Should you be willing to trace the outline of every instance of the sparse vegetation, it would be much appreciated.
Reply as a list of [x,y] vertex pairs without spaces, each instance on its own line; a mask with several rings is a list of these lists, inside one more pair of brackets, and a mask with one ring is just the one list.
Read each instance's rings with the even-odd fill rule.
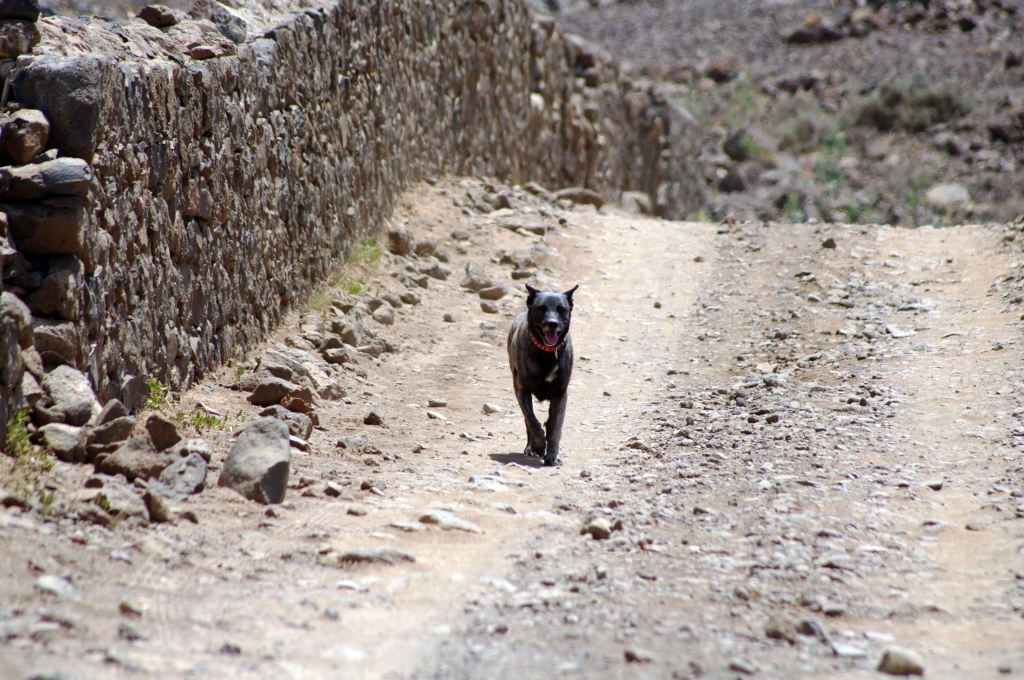
[[787,194],[785,211],[787,223],[802,223],[805,219],[800,197],[796,192]]
[[29,418],[28,412],[23,410],[16,413],[7,423],[7,430],[4,445],[4,451],[10,456],[17,459],[29,454],[32,447],[27,429]]
[[815,100],[795,97],[781,103],[775,111],[774,133],[779,142],[779,149],[792,153],[807,153],[820,147],[828,126],[823,113]]
[[349,254],[348,262],[353,265],[372,265],[376,263],[382,255],[383,251],[381,246],[376,239],[366,239],[353,246]]
[[[224,430],[231,433],[233,429],[228,423],[228,418],[223,416],[217,416],[197,407],[191,415],[179,409],[175,414],[174,419],[179,426],[188,425],[192,426],[199,435],[212,430]],[[244,423],[245,417],[240,409],[235,418]]]
[[381,242],[381,236],[365,239],[354,244],[349,251],[347,261],[344,266],[333,275],[329,280],[314,291],[309,304],[310,309],[320,311],[324,309],[337,294],[339,289],[351,295],[357,295],[364,291],[364,282],[378,266],[384,252]]
[[32,444],[28,431],[29,417],[28,412],[23,410],[15,414],[7,423],[7,431],[4,443],[4,452],[13,459],[14,463],[10,471],[9,486],[24,499],[38,501],[44,514],[49,511],[56,499],[55,492],[47,488],[45,474],[53,470],[55,463],[51,453],[43,447]]
[[846,215],[846,221],[851,224],[859,223],[866,212],[865,207],[860,205],[858,201],[854,200],[849,203],[843,208]]
[[898,130],[921,132],[933,125],[954,120],[970,112],[974,107],[974,102],[961,90],[948,83],[930,84],[921,73],[885,82],[869,94],[851,101],[844,118],[847,126],[857,125],[868,126],[887,132]]

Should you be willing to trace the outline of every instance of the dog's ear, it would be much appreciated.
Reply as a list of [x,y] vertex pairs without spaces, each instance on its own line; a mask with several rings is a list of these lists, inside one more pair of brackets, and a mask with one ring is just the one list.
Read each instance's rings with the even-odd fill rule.
[[579,283],[571,289],[562,294],[567,298],[571,310],[573,307],[573,293],[579,288]]
[[528,297],[526,303],[527,307],[531,307],[537,296],[540,292],[542,292],[525,283],[525,287],[528,293]]

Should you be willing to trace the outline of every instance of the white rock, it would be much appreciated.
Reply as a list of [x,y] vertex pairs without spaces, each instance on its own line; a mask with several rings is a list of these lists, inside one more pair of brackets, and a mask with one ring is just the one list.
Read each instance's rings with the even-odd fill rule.
[[924,663],[922,658],[913,651],[901,647],[891,646],[884,650],[881,658],[877,667],[878,671],[891,675],[907,676],[911,675],[924,676]]
[[81,596],[69,581],[62,577],[54,575],[42,575],[37,578],[34,584],[35,589],[55,595],[61,599],[77,602],[81,600]]
[[969,192],[963,185],[957,184],[944,184],[934,186],[928,190],[925,196],[926,203],[934,207],[941,208],[946,208],[970,203],[971,199]]

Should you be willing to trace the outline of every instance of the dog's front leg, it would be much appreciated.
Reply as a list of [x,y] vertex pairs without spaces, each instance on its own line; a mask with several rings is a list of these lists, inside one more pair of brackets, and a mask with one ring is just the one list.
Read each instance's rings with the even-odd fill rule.
[[561,465],[559,458],[559,448],[568,395],[564,394],[550,401],[549,414],[546,425],[547,445],[543,463],[547,466]]
[[545,449],[545,439],[544,430],[540,422],[535,416],[533,408],[533,399],[531,394],[525,390],[518,390],[516,394],[521,410],[524,416],[528,438],[528,444],[523,454],[528,456],[535,455],[540,456],[544,455]]

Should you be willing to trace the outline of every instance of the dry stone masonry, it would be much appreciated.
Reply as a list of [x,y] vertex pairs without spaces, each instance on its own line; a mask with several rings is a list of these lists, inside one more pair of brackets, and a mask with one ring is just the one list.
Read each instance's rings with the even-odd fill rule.
[[128,21],[40,16],[35,0],[2,0],[0,7],[0,74],[4,81],[0,136],[0,221],[4,294],[0,322],[2,428],[13,411],[31,407],[37,424],[70,422],[40,385],[58,365],[76,369],[90,382],[100,405],[116,398],[131,412],[144,400],[150,379],[180,391],[219,364],[249,350],[343,261],[351,244],[376,232],[407,184],[441,172],[492,177],[546,191],[574,187],[564,198],[593,203],[629,196],[642,208],[667,217],[683,217],[703,204],[690,120],[654,87],[628,81],[608,55],[531,12],[521,0],[389,1],[341,0],[277,15],[256,7],[229,8],[211,0],[199,1],[191,15],[154,5]]

